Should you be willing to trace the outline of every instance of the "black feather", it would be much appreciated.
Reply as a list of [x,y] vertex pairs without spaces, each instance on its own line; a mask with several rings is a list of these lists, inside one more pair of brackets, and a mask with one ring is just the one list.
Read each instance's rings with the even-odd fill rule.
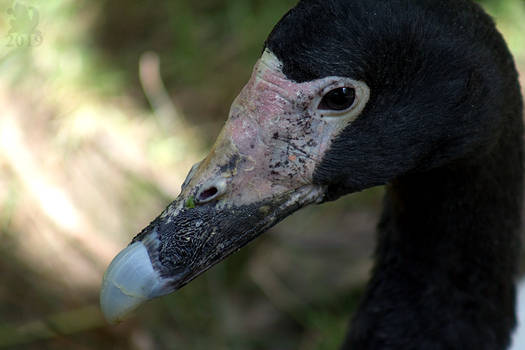
[[515,321],[514,283],[518,253],[522,191],[522,103],[516,69],[509,51],[490,17],[476,4],[465,0],[303,0],[282,18],[267,40],[266,45],[283,63],[283,71],[289,79],[302,82],[328,76],[343,76],[367,82],[372,95],[363,113],[340,134],[315,172],[314,182],[330,186],[327,200],[377,185],[388,184],[383,215],[379,227],[375,269],[364,299],[354,319],[344,348],[351,349],[506,349]]

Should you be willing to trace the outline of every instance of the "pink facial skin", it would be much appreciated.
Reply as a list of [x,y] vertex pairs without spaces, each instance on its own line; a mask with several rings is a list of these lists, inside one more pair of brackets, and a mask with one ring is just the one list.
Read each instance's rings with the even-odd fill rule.
[[[220,206],[232,204],[239,205],[257,202],[275,195],[306,188],[312,202],[321,200],[323,189],[313,185],[313,176],[316,165],[320,162],[335,137],[350,123],[357,117],[364,107],[369,97],[368,87],[364,83],[341,77],[329,77],[302,83],[297,83],[286,78],[282,71],[282,63],[267,49],[255,66],[251,78],[232,104],[229,117],[215,144],[209,154],[189,176],[181,194],[183,198],[195,197],[195,203],[206,202],[201,192],[214,187],[217,192],[213,198]],[[348,110],[340,112],[318,110],[318,106],[325,93],[343,86],[355,88],[356,94],[356,103]]]

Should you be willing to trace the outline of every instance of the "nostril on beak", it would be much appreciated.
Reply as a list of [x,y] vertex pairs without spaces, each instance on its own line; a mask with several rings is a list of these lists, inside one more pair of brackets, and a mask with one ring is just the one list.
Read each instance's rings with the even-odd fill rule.
[[209,183],[202,187],[198,192],[195,199],[197,204],[202,204],[213,200],[223,195],[226,191],[226,183],[225,179],[220,179]]
[[215,187],[211,187],[199,193],[198,200],[201,202],[208,200],[211,198],[213,198],[218,192],[217,188]]

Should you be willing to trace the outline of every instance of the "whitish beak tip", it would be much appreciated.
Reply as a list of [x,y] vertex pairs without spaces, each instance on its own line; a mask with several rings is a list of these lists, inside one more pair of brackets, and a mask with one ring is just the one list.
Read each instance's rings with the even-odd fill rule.
[[141,304],[152,298],[167,293],[160,293],[159,290],[165,289],[162,279],[153,268],[146,248],[142,242],[135,242],[120,252],[113,260],[104,274],[100,296],[100,304],[102,312],[107,321],[112,324],[118,323],[122,320]]

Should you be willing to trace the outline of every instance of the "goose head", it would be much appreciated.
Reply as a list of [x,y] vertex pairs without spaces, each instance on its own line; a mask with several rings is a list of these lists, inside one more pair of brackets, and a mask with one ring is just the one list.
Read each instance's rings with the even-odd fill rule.
[[411,174],[421,173],[488,153],[508,129],[522,129],[516,117],[521,109],[515,69],[502,38],[495,30],[492,22],[477,5],[464,1],[379,1],[303,0],[282,18],[270,34],[249,81],[232,104],[228,118],[209,155],[190,170],[179,196],[114,259],[105,274],[101,294],[101,308],[109,321],[118,321],[144,301],[173,292],[248,243],[287,216],[307,205],[335,199],[343,195],[379,185],[388,184]]

